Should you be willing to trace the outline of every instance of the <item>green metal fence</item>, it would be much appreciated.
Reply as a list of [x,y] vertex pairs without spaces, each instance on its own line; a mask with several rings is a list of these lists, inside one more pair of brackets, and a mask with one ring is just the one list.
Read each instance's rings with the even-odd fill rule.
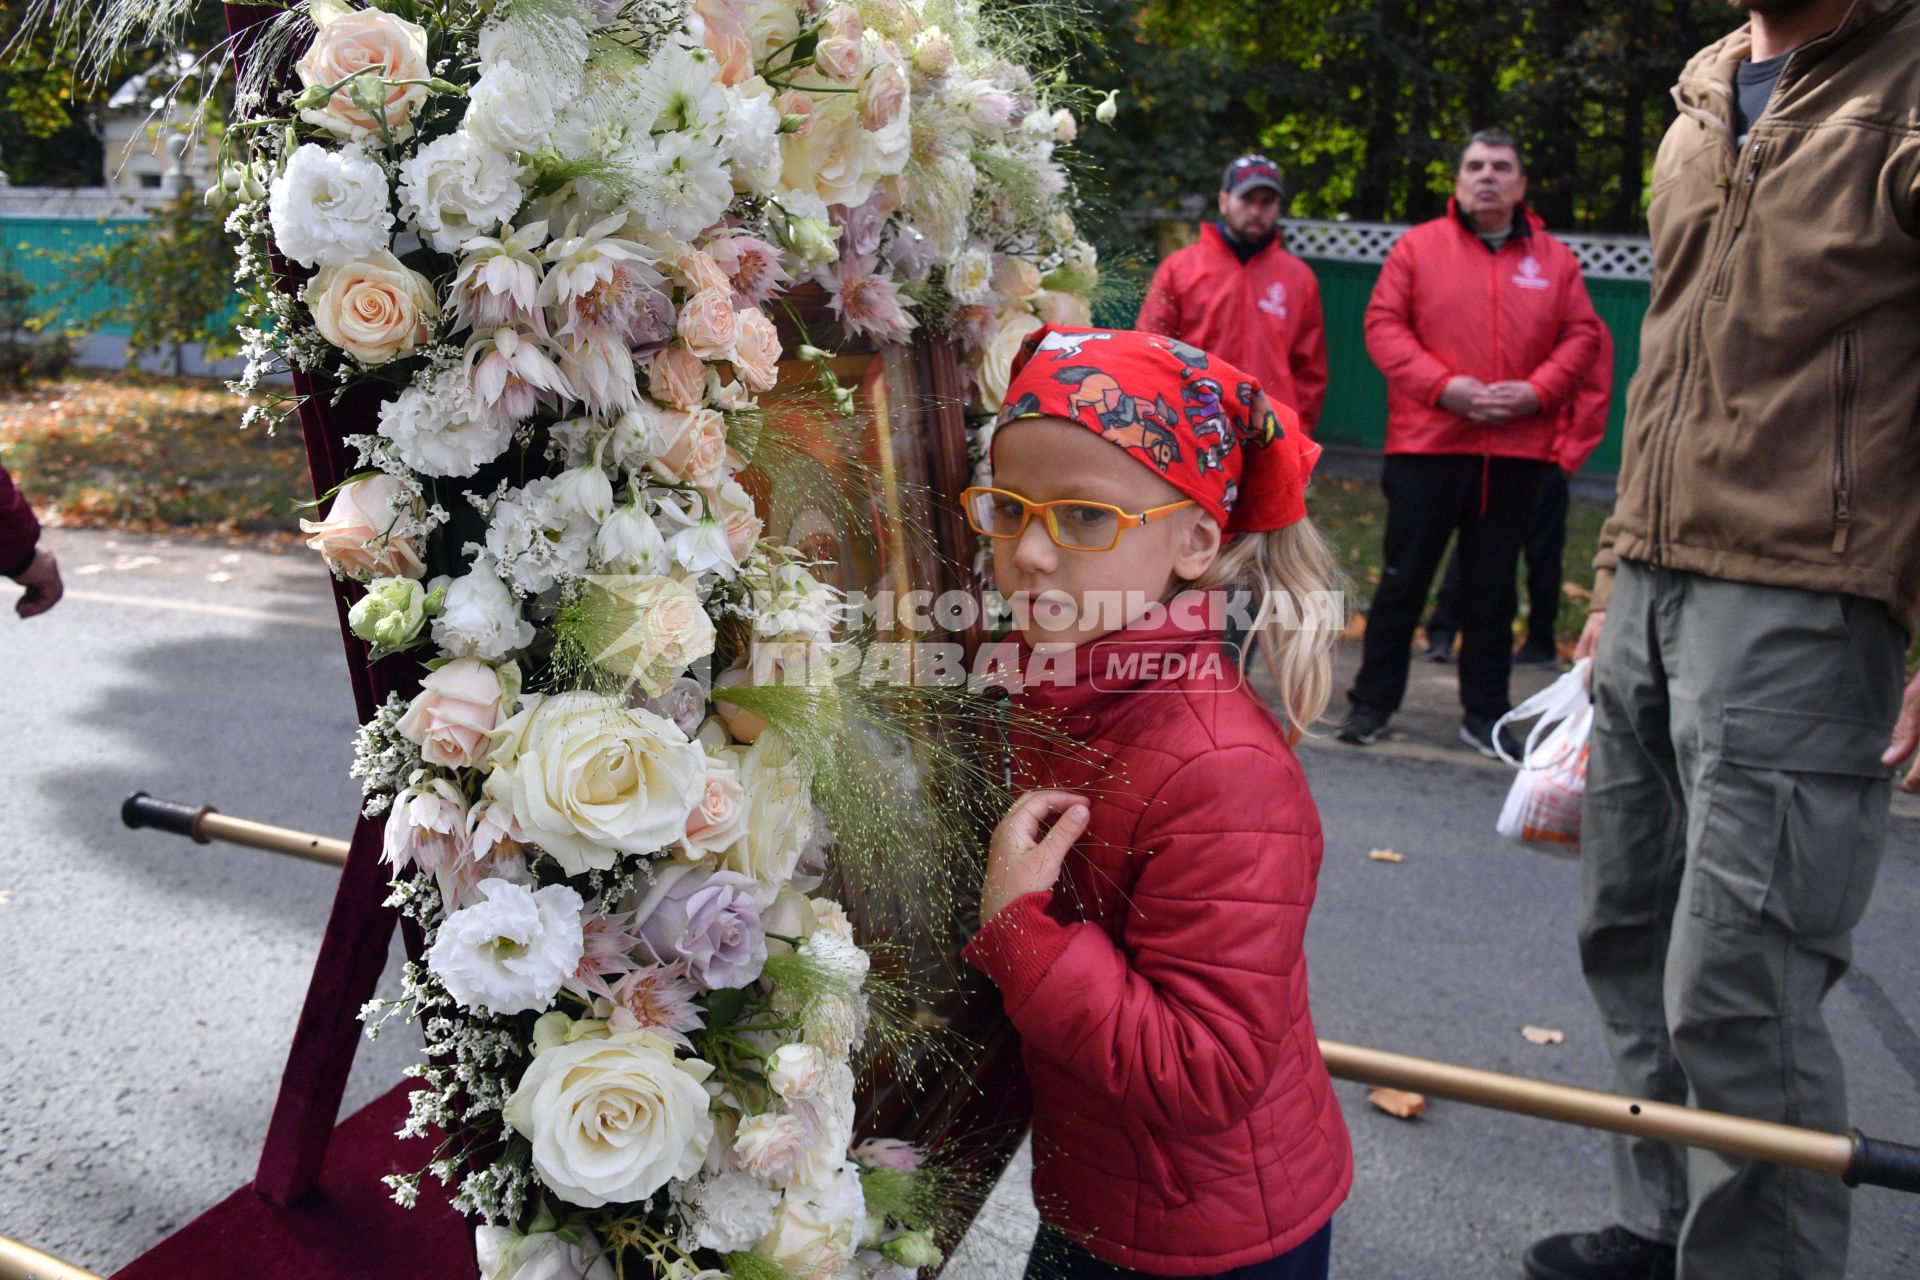
[[36,288],[32,306],[36,314],[56,310],[61,324],[124,337],[127,331],[123,326],[94,326],[89,322],[116,302],[115,290],[107,283],[79,291],[70,285],[70,269],[61,261],[64,256],[115,240],[146,225],[143,219],[7,218],[0,221],[0,265],[21,275]]

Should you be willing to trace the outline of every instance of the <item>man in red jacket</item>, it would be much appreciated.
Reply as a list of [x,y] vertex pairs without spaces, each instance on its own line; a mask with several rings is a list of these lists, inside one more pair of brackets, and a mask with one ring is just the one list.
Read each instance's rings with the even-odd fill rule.
[[40,524],[4,467],[0,467],[0,574],[19,582],[26,590],[16,603],[16,613],[24,619],[50,610],[64,592],[56,560],[52,553],[38,545]]
[[[1564,554],[1571,479],[1603,440],[1612,402],[1613,342],[1603,324],[1600,350],[1570,405],[1562,413],[1552,461],[1556,464],[1545,472],[1540,498],[1522,548],[1528,586],[1527,639],[1513,657],[1514,668],[1553,668],[1560,665],[1555,633],[1564,580]],[[1427,625],[1429,661],[1451,662],[1462,608],[1458,552],[1450,560]]]
[[1462,154],[1447,215],[1409,229],[1387,258],[1366,312],[1366,343],[1388,386],[1388,425],[1382,483],[1389,504],[1381,579],[1368,614],[1361,669],[1349,693],[1350,709],[1337,736],[1361,746],[1378,739],[1405,694],[1413,633],[1448,542],[1458,535],[1462,577],[1461,738],[1486,755],[1495,756],[1494,724],[1508,710],[1517,559],[1554,453],[1558,420],[1597,355],[1601,329],[1574,257],[1525,207],[1526,180],[1518,145],[1509,134],[1476,132]]
[[1220,221],[1202,226],[1199,241],[1173,253],[1158,267],[1135,325],[1137,330],[1167,335],[1215,354],[1256,377],[1271,398],[1292,407],[1309,434],[1317,422],[1328,380],[1323,316],[1317,280],[1306,264],[1283,247],[1277,227],[1283,188],[1278,167],[1264,156],[1248,155],[1233,162],[1225,172],[1218,198]]

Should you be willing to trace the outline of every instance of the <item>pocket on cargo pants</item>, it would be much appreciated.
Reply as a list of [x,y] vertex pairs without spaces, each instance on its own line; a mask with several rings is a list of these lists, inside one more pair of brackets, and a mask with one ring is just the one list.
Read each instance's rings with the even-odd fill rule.
[[1688,907],[1693,914],[1735,928],[1813,938],[1849,932],[1865,911],[1884,847],[1893,774],[1878,758],[1887,741],[1887,726],[1879,722],[1810,712],[1730,706],[1724,710],[1715,756],[1706,772],[1706,804],[1696,804],[1689,860],[1692,884]]

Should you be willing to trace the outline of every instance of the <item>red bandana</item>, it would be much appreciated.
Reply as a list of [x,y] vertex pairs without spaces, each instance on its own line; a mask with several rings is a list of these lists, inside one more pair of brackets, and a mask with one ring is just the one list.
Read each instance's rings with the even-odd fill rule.
[[1127,451],[1209,512],[1231,534],[1283,528],[1305,517],[1304,489],[1321,450],[1306,434],[1292,408],[1270,402],[1255,379],[1219,358],[1170,337],[1139,332],[1044,325],[1026,339],[1015,359],[997,425],[1023,418],[1050,417],[1076,422]]

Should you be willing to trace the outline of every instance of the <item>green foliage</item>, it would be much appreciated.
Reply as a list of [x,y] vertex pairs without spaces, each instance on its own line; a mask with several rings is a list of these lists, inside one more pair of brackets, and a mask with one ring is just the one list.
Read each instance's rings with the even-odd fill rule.
[[8,256],[0,252],[0,384],[18,392],[34,381],[63,377],[72,362],[72,342],[65,332],[47,329],[44,317],[33,311],[34,285],[14,269]]
[[1081,143],[1093,172],[1106,177],[1109,210],[1084,220],[1100,231],[1103,248],[1150,249],[1143,221],[1121,215],[1175,207],[1183,195],[1211,210],[1220,171],[1235,154],[1257,148],[1276,158],[1287,175],[1293,214],[1418,221],[1444,209],[1459,145],[1474,128],[1505,128],[1520,135],[1529,153],[1532,202],[1552,226],[1619,231],[1643,229],[1645,172],[1672,112],[1667,93],[1685,59],[1739,20],[1722,0],[1566,0],[1502,6],[1443,0],[1267,0],[1259,5],[1203,0],[1086,0],[1096,33],[1075,46],[1068,74],[1098,89],[1119,88],[1120,117],[1106,129],[1083,120]]
[[184,345],[201,342],[209,359],[232,355],[238,348],[230,309],[234,299],[234,248],[216,216],[206,210],[197,192],[182,192],[151,220],[120,237],[62,256],[75,295],[98,285],[108,286],[117,300],[93,319],[98,325],[125,325],[129,330],[129,364],[148,353],[170,352],[179,373]]

